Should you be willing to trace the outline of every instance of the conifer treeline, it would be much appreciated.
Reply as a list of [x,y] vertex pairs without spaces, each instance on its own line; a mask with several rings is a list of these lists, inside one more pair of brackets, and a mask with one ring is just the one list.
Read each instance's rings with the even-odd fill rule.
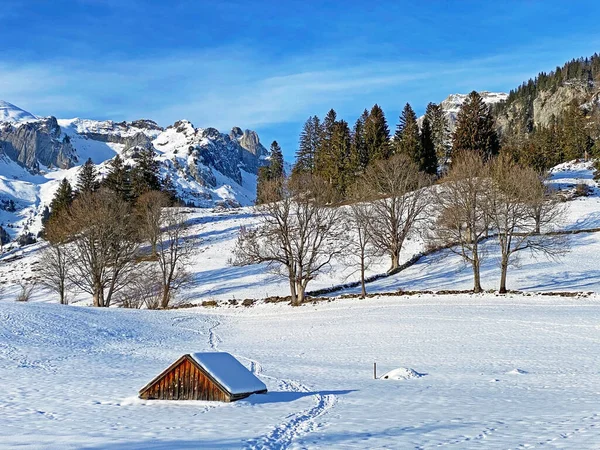
[[366,169],[374,161],[387,159],[396,154],[406,154],[424,172],[436,175],[438,167],[438,150],[444,159],[447,155],[448,128],[443,114],[437,114],[441,109],[432,103],[428,108],[423,127],[418,126],[416,114],[408,103],[404,108],[392,139],[387,120],[381,107],[376,103],[369,112],[366,108],[351,127],[345,120],[338,119],[335,110],[331,109],[322,121],[317,115],[309,117],[302,129],[292,175],[307,174],[316,175],[335,187],[339,194],[344,195],[349,187]]
[[[451,136],[445,114],[440,105],[429,102],[420,127],[416,115],[410,104],[404,105],[392,138],[383,109],[377,103],[369,111],[365,109],[351,128],[346,121],[338,119],[335,110],[331,109],[322,121],[317,115],[308,118],[304,124],[299,139],[299,146],[291,175],[313,175],[324,180],[335,189],[340,197],[345,197],[349,188],[374,161],[386,160],[395,155],[405,155],[424,174],[436,176],[439,168],[447,167],[453,153],[467,149],[477,151],[487,158],[496,155],[499,150],[499,139],[495,129],[493,117],[489,108],[478,93],[474,91],[468,96],[458,116],[456,131]],[[281,150],[277,142],[273,142],[271,149],[271,164],[258,170],[257,203],[264,202],[260,191],[265,182],[276,180],[284,176]]]
[[98,171],[90,157],[79,170],[74,189],[66,178],[62,180],[50,205],[50,211],[46,213],[44,223],[57,215],[72,204],[77,195],[94,193],[101,188],[105,188],[115,193],[123,200],[132,204],[145,193],[153,191],[160,191],[165,193],[171,203],[176,203],[178,199],[173,183],[169,175],[161,180],[159,171],[160,164],[153,149],[145,148],[137,150],[133,158],[135,162],[133,167],[125,163],[119,154],[108,162],[109,170],[105,177],[100,179]]

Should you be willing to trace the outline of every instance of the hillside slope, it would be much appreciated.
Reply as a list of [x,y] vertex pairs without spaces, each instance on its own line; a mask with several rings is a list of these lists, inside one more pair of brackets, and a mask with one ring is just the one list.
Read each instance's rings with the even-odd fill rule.
[[[194,303],[216,300],[220,301],[252,299],[261,299],[272,296],[285,296],[289,294],[289,286],[286,280],[271,273],[264,264],[241,267],[232,266],[231,261],[240,227],[253,227],[259,220],[254,208],[218,209],[185,208],[191,235],[200,239],[187,268],[193,277],[192,284],[180,293],[179,300]],[[595,255],[600,253],[600,232],[570,236],[571,251],[558,260],[549,260],[521,251],[520,265],[510,268],[508,275],[508,287],[532,292],[551,291],[592,291],[600,293],[600,275],[595,267]],[[394,276],[383,278],[367,285],[368,292],[394,292],[400,289],[419,290],[471,289],[472,272],[456,255],[441,252],[419,260],[416,264]],[[592,196],[576,198],[565,203],[566,212],[564,222],[556,225],[561,229],[575,230],[600,228],[600,193],[593,178],[591,163],[567,163],[554,168],[551,182],[555,187],[570,193],[578,183],[592,186]],[[16,297],[21,279],[36,279],[36,263],[42,243],[8,252],[0,261],[0,284],[5,286],[4,296],[8,299]],[[328,272],[320,275],[309,284],[308,290],[324,289],[358,280],[356,268],[338,259]],[[485,289],[497,289],[499,273],[497,249],[494,242],[488,242],[485,247],[487,252],[482,269],[482,282]],[[407,262],[425,249],[426,244],[421,237],[413,237],[406,242],[401,253],[401,263]],[[385,273],[389,266],[388,257],[380,257],[375,260],[367,272],[368,276]],[[89,296],[77,294],[70,301],[80,304],[90,304]],[[57,301],[39,288],[34,300]],[[334,294],[356,292],[356,289],[338,291]],[[435,213],[429,218],[434,221]]]

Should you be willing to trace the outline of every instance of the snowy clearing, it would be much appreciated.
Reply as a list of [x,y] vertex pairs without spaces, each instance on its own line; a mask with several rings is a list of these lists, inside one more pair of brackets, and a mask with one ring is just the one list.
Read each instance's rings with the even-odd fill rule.
[[[0,406],[0,447],[60,449],[275,448],[533,448],[594,449],[600,441],[600,409],[598,401],[600,378],[600,306],[597,300],[511,296],[499,297],[487,295],[476,296],[379,298],[362,301],[354,299],[297,308],[279,304],[244,308],[192,309],[169,311],[106,310],[35,303],[3,303],[0,313],[0,379],[4,380]],[[231,352],[268,385],[269,393],[230,404],[199,402],[138,401],[137,390],[183,353],[216,350]],[[400,381],[373,380],[372,363],[377,361],[380,372],[407,366],[428,376]]]

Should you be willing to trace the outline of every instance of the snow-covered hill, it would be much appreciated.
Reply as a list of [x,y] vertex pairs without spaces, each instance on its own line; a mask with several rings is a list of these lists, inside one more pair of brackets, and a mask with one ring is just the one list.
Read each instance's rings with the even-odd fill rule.
[[[273,274],[262,264],[240,267],[232,266],[230,262],[240,228],[255,226],[259,217],[252,207],[231,209],[185,208],[191,234],[201,239],[187,267],[193,278],[192,284],[181,293],[180,300],[195,303],[214,300],[225,302],[230,300],[261,299],[272,296],[284,296],[289,294],[289,285],[286,280]],[[600,253],[600,233],[582,233],[570,237],[571,251],[558,260],[548,260],[543,257],[537,258],[525,251],[520,252],[520,265],[510,268],[508,275],[508,288],[534,292],[549,291],[591,291],[600,293],[600,273],[595,269],[596,255]],[[382,278],[367,285],[367,291],[371,293],[394,292],[400,290],[421,290],[472,289],[472,270],[455,255],[438,253],[421,259],[411,267],[393,276]],[[555,168],[550,182],[557,188],[570,193],[577,184],[588,184],[592,189],[592,196],[573,199],[564,203],[566,210],[564,223],[556,224],[559,229],[572,230],[600,228],[600,192],[592,176],[593,170],[591,163],[565,163]],[[5,287],[4,297],[13,298],[18,294],[20,280],[36,279],[36,265],[41,243],[8,252],[0,261],[0,285]],[[321,274],[309,283],[309,291],[329,288],[358,280],[356,267],[348,266],[341,260],[337,260],[328,273]],[[499,277],[499,256],[496,244],[489,241],[485,246],[486,254],[482,264],[482,284],[485,289],[497,289]],[[426,244],[422,238],[415,236],[404,243],[400,263],[406,262],[425,250]],[[375,260],[367,272],[367,276],[385,273],[389,266],[389,258],[382,257]],[[89,295],[78,294],[71,299],[78,304],[90,304]],[[43,290],[38,290],[35,299],[56,301]],[[348,289],[334,294],[357,293],[357,289]],[[12,188],[21,189],[20,181]],[[35,197],[36,193],[31,191],[30,196]]]
[[151,120],[140,120],[129,122],[97,121],[77,118],[72,119],[39,118],[3,101],[0,105],[0,206],[10,203],[10,208],[0,209],[0,224],[14,238],[24,233],[37,234],[41,226],[41,214],[50,201],[61,179],[66,177],[74,184],[79,166],[90,157],[101,173],[105,173],[107,162],[118,154],[130,164],[134,164],[133,156],[138,148],[153,148],[161,165],[161,176],[170,176],[181,199],[187,204],[202,207],[234,207],[251,205],[255,200],[257,169],[268,161],[269,153],[255,132],[234,127],[228,135],[213,128],[196,128],[188,121],[182,120],[164,129]]

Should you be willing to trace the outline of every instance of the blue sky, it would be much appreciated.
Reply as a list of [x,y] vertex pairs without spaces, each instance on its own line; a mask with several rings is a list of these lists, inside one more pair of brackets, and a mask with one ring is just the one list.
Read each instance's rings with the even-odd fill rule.
[[594,1],[371,1],[232,1],[52,0],[3,0],[0,14],[0,98],[39,115],[121,120],[152,118],[164,127],[183,117],[192,121],[195,126],[214,126],[225,132],[234,126],[257,130],[265,147],[275,138],[282,145],[286,159],[292,161],[301,125],[310,114],[324,115],[331,107],[352,124],[363,109],[378,103],[383,107],[392,131],[403,105],[409,101],[420,115],[429,101],[439,102],[451,93],[478,90],[507,91],[543,70],[550,70],[572,58],[600,52],[600,2]]

